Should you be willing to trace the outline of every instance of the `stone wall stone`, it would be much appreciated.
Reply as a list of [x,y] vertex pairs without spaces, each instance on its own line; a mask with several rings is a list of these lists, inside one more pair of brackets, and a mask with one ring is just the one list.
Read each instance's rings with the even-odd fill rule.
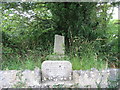
[[41,82],[41,74],[39,73],[41,73],[39,68],[35,68],[34,71],[28,70],[12,70],[0,71],[0,89],[4,87],[5,88],[9,88],[22,87],[37,86],[39,86]]

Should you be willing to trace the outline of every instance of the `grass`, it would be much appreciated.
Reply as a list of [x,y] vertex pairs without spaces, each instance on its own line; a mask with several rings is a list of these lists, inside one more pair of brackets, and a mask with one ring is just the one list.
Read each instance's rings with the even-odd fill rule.
[[[3,55],[3,62],[1,64],[2,70],[21,70],[28,69],[32,70],[36,67],[42,68],[41,67],[41,63],[46,60],[47,60],[48,57],[47,56],[49,55],[44,53],[46,52],[42,52],[42,55],[40,55],[40,51],[31,51],[31,53],[26,54],[23,56],[17,54],[9,55],[7,53],[7,56]],[[72,56],[72,54],[67,56],[63,59],[61,60],[66,60],[71,62],[72,64],[73,70],[85,70],[93,68],[100,69],[102,69],[107,68],[107,64],[100,56],[98,59],[98,57],[95,50],[94,49],[92,44],[86,43],[88,44],[84,44],[82,47],[80,54],[80,56]],[[50,59],[49,59],[48,60],[52,60]]]
[[79,56],[76,54],[76,56],[74,56],[70,59],[73,66],[73,70],[78,70],[82,69],[83,70],[87,70],[92,68],[101,69],[108,68],[108,67],[107,63],[104,59],[102,55],[101,58],[97,50],[95,49],[94,44],[96,44],[96,42],[92,43],[86,42],[82,44],[81,45],[82,48],[80,49]]
[[41,58],[37,58],[39,57],[35,58],[35,56],[29,56],[20,58],[22,57],[20,55],[16,55],[18,56],[15,56],[7,58],[9,60],[5,60],[1,63],[2,69],[3,70],[15,70],[13,69],[17,70],[21,70],[28,69],[32,70],[36,67],[39,67],[40,69],[41,65]]
[[[3,70],[15,70],[13,69],[17,70],[21,70],[28,69],[32,70],[36,67],[42,68],[41,67],[41,65],[42,61],[43,61],[41,56],[31,55],[29,55],[22,57],[19,55],[15,55],[13,56],[9,56],[6,58],[7,57],[2,58],[5,60],[1,63],[2,69]],[[95,54],[90,52],[89,51],[89,55],[88,52],[86,56],[85,53],[79,57],[76,56],[75,58],[75,56],[70,58],[71,57],[68,57],[70,62],[72,63],[73,70],[81,70],[79,69],[85,70],[93,68],[100,69],[106,68],[106,62],[104,61],[101,60],[103,59],[97,59]],[[44,60],[46,60],[45,57]]]
[[93,57],[95,56],[91,56],[90,58],[86,56],[82,56],[82,59],[79,58],[81,57],[74,57],[71,59],[72,67],[73,65],[73,70],[87,70],[92,68],[101,69],[107,68],[106,64],[107,66],[106,62],[100,59],[98,59],[98,60]]

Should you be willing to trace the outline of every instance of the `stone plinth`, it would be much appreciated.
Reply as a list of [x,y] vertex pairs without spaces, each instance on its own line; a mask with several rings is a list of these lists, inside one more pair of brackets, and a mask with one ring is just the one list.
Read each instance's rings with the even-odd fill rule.
[[68,61],[44,61],[42,64],[41,70],[42,72],[42,81],[47,81],[45,80],[54,81],[62,81],[71,80],[72,76],[71,77],[72,70],[72,66],[70,62]]

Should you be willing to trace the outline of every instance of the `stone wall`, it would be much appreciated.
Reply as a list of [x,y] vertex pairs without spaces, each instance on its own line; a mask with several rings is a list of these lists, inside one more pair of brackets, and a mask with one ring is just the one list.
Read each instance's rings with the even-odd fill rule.
[[12,70],[0,71],[0,89],[3,88],[21,88],[25,87],[26,88],[31,87],[35,88],[33,87],[40,88],[49,87],[53,87],[61,85],[63,87],[68,87],[72,88],[70,87],[84,88],[88,87],[95,88],[99,87],[103,88],[110,87],[115,87],[115,86],[119,87],[120,83],[120,69],[110,69],[100,70],[100,71],[96,69],[86,70],[75,70],[72,72],[73,76],[73,80],[58,81],[49,81],[49,80],[45,82],[42,82],[41,77],[42,77],[41,70],[39,68],[35,68],[33,71],[29,70],[23,70],[25,71],[19,70]]
[[77,71],[73,71],[73,75],[74,73],[76,74],[72,76],[74,77],[74,80],[76,80],[77,84],[78,82],[81,87],[90,87],[94,88],[101,87],[101,88],[114,87],[118,86],[120,83],[120,81],[117,80],[120,79],[119,75],[120,77],[120,69],[108,69],[99,71],[96,69],[92,69],[90,70],[83,71],[81,70]]

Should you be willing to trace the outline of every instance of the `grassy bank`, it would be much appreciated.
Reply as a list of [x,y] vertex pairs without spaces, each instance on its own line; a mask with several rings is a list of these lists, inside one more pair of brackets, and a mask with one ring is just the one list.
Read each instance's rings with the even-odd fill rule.
[[[3,59],[4,59],[2,63],[1,64],[1,69],[4,70],[21,70],[28,69],[32,70],[36,67],[37,67],[41,68],[41,64],[45,59],[46,61],[46,57],[48,56],[40,56],[37,54],[33,54],[31,55],[27,55],[23,56],[19,55],[11,55],[7,56],[3,55]],[[86,55],[79,57],[77,56],[66,58],[66,60],[69,60],[72,64],[74,70],[80,70],[80,69],[84,70],[93,68],[102,69],[108,67],[105,61],[95,58],[97,57],[93,55],[90,56],[92,57],[84,56]]]

